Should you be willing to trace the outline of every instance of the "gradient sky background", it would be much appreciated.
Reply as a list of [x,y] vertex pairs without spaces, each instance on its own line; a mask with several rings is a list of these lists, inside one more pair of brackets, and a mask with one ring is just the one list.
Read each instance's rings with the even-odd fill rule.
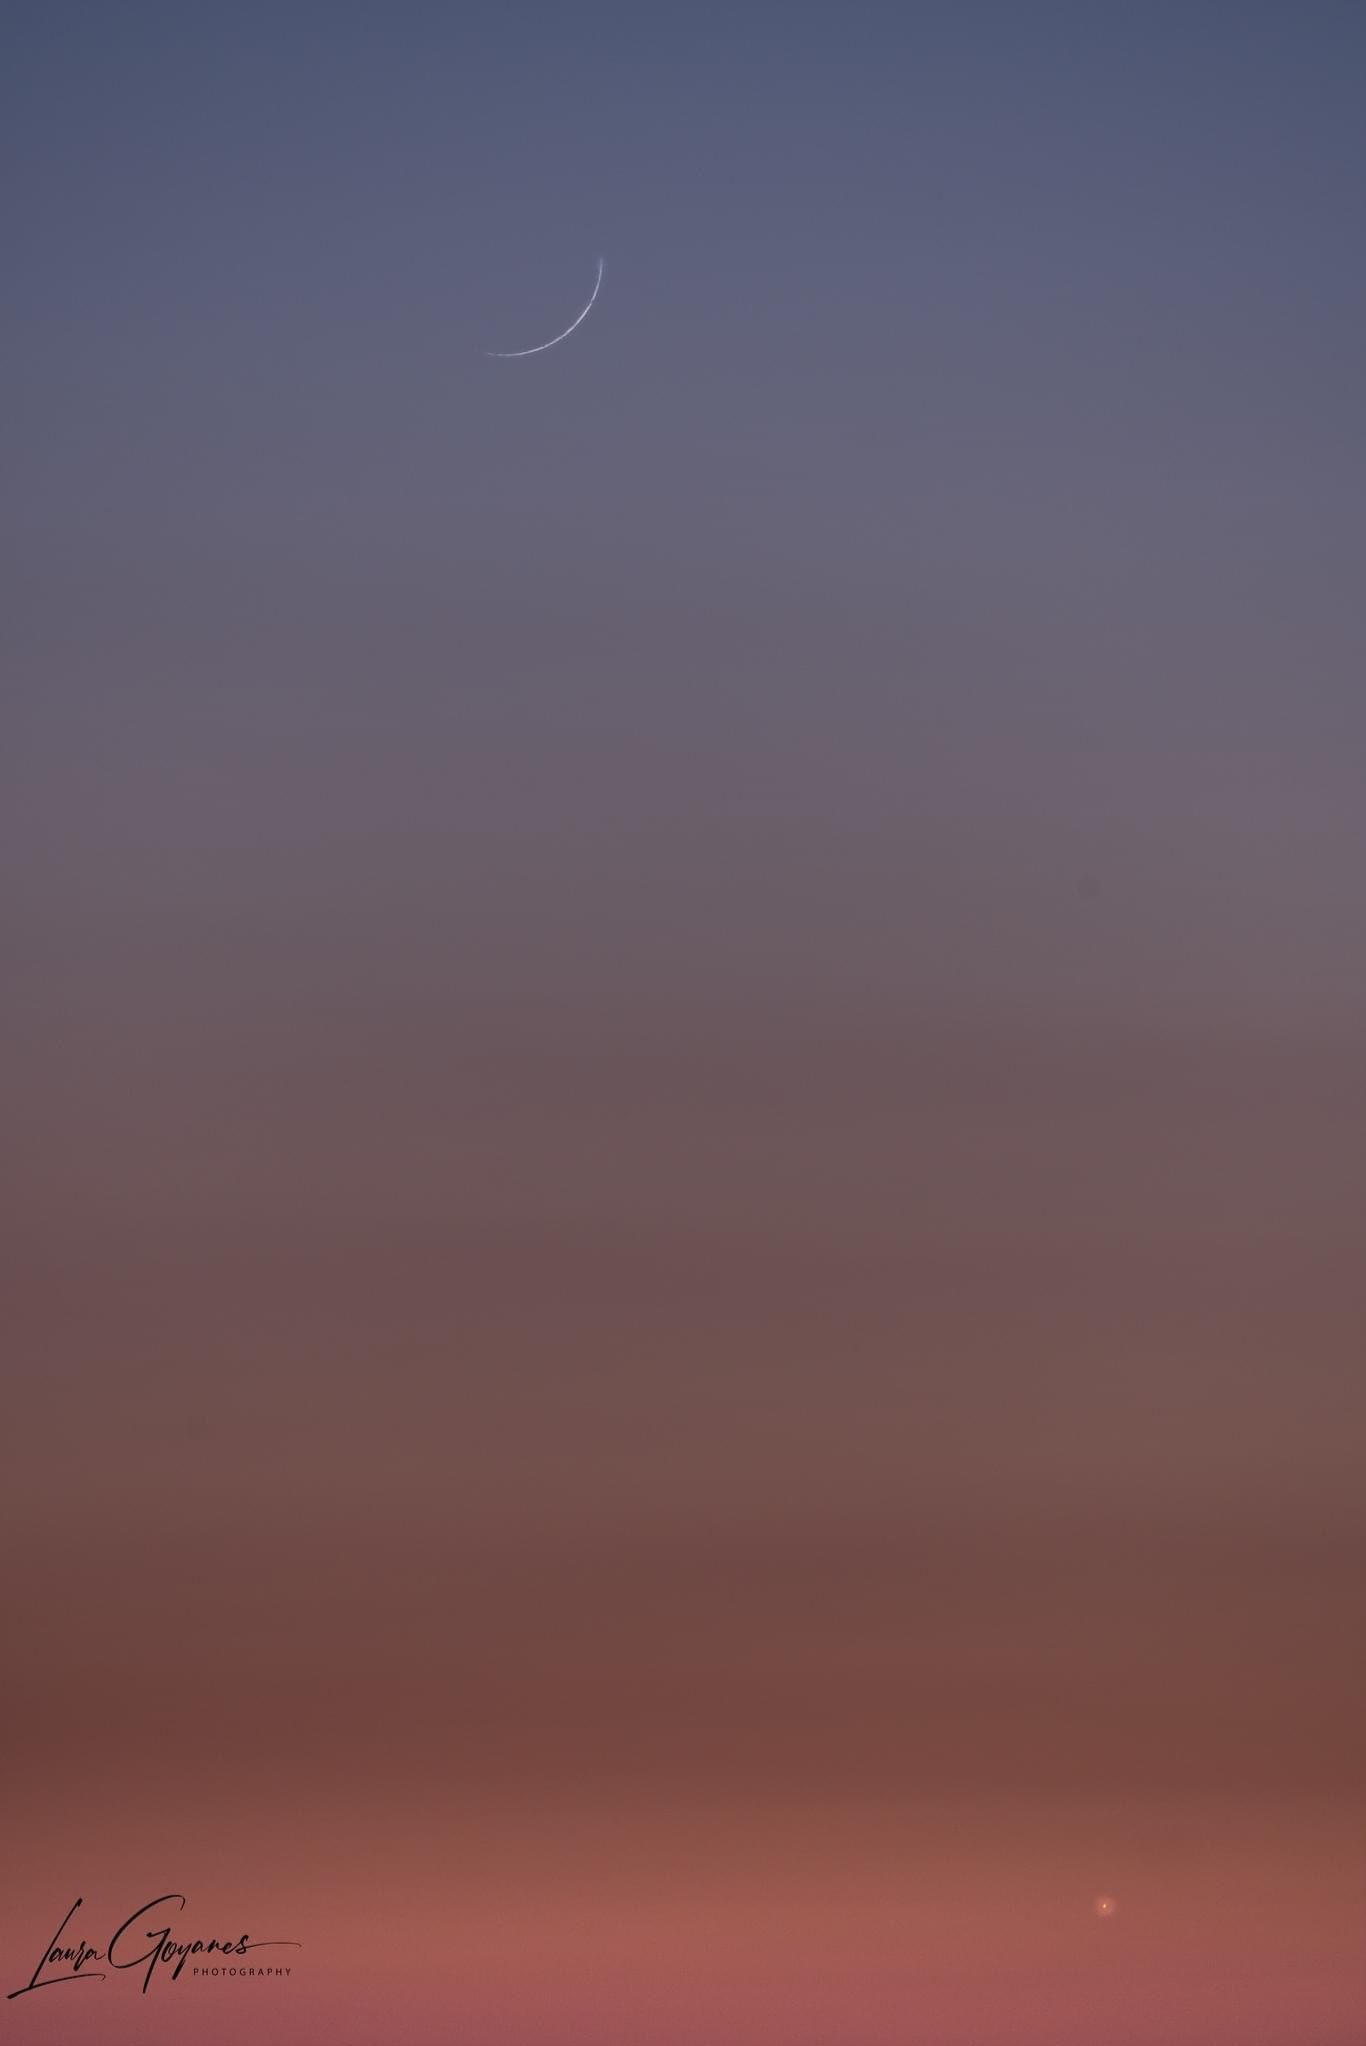
[[[15,2041],[562,2046],[1359,2046],[1366,2035],[1363,1244],[1366,1196],[1365,22],[1352,6],[153,7],[9,6],[0,43],[0,188],[5,227],[2,760],[5,1355],[0,1988],[15,1987],[78,1892],[92,1934],[172,1888],[198,1918],[306,1941],[278,1990],[112,1982],[0,2004]],[[592,318],[561,350],[521,363],[484,357],[553,334],[586,298],[600,254],[608,273]]]

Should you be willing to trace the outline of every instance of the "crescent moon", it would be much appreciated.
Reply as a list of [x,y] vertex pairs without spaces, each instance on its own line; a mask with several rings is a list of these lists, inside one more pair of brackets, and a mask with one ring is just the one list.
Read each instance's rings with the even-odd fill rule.
[[548,341],[530,348],[514,351],[484,351],[490,359],[518,359],[542,352],[557,345],[575,331],[587,317],[593,306],[600,291],[605,269],[605,260],[599,257],[597,275],[588,301],[568,327]]

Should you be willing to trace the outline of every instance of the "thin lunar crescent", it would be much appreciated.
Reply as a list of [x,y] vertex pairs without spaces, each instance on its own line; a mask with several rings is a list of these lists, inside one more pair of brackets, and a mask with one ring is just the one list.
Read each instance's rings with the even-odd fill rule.
[[518,359],[542,352],[557,345],[575,331],[587,317],[595,302],[601,286],[605,269],[605,260],[600,257],[595,282],[590,296],[586,304],[569,326],[550,340],[534,347],[515,351],[484,351],[490,359]]

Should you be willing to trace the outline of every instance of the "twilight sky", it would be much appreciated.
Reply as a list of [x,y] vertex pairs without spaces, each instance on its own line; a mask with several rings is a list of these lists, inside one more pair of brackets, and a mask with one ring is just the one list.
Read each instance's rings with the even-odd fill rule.
[[[17,1986],[77,1893],[95,1933],[160,1891],[306,1942],[287,1985],[61,1985],[0,2007],[23,2046],[243,2038],[242,1994],[280,2046],[571,2046],[1359,2046],[1366,2024],[1365,1512],[1366,1149],[1365,23],[1351,6],[80,6],[11,5],[0,33],[0,199],[6,255],[0,557],[5,1548],[0,1990]],[[562,349],[490,362],[567,324],[604,256],[601,299]]]

